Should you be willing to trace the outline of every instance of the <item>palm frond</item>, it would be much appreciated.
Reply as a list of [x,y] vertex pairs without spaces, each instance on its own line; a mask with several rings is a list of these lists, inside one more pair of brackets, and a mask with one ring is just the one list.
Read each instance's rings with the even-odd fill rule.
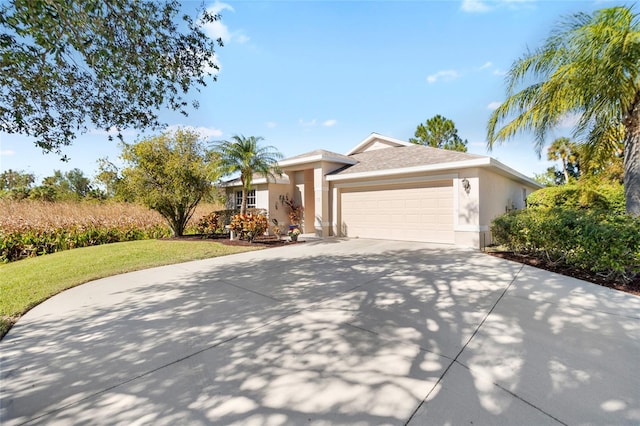
[[570,113],[580,117],[573,131],[574,138],[587,140],[595,144],[598,138],[605,138],[608,127],[624,122],[625,116],[629,114],[640,92],[640,23],[631,8],[615,7],[598,11],[591,15],[579,13],[563,20],[554,30],[542,47],[526,53],[514,62],[507,76],[507,99],[490,116],[487,127],[487,141],[489,149],[496,143],[510,139],[520,132],[532,132],[534,139],[534,145],[538,153],[544,147],[547,135]]

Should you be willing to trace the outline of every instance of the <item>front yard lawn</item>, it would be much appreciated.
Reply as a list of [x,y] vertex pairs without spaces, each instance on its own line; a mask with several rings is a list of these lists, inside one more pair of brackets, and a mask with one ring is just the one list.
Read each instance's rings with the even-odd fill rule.
[[108,244],[75,249],[4,264],[0,264],[0,338],[2,338],[19,317],[38,304],[62,291],[93,280],[123,273],[159,266],[221,256],[259,249],[265,246],[232,246],[210,241],[148,240]]

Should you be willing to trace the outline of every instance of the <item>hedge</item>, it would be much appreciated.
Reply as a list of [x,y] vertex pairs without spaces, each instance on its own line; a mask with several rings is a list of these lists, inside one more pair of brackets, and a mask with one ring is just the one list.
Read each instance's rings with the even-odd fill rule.
[[628,280],[640,271],[640,219],[623,214],[607,213],[600,211],[582,211],[556,207],[548,209],[531,208],[508,213],[495,219],[492,224],[491,229],[494,241],[517,253],[529,254],[552,262],[585,269],[614,278]]

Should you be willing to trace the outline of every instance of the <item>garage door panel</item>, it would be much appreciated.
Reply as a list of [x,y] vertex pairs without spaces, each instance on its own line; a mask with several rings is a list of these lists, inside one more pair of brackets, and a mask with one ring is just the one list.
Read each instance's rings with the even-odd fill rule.
[[453,225],[453,198],[452,181],[443,181],[391,187],[378,187],[343,189],[341,197],[341,214],[342,228],[347,236],[354,237],[409,240],[450,243],[454,242]]

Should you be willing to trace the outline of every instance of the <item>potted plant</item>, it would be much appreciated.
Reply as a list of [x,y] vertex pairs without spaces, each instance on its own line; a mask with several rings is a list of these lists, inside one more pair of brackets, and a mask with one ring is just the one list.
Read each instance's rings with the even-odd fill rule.
[[294,228],[290,230],[288,234],[292,242],[293,241],[297,241],[299,236],[301,232],[299,228]]

